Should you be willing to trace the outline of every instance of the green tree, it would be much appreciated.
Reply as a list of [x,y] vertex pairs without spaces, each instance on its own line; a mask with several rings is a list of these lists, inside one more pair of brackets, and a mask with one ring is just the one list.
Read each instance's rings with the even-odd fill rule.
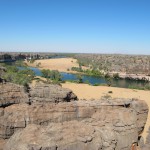
[[119,74],[118,73],[114,73],[113,76],[113,78],[118,79],[119,79]]
[[50,78],[53,80],[57,81],[61,81],[61,75],[58,70],[53,70],[52,69]]
[[61,75],[58,70],[51,70],[53,71],[46,69],[44,69],[40,72],[42,72],[42,76],[45,78],[48,78],[54,81],[61,81]]
[[81,75],[79,74],[76,75],[76,76],[78,80],[78,83],[83,83],[83,80]]
[[6,64],[5,68],[6,66],[6,71],[2,78],[3,78],[7,81],[18,84],[25,86],[26,86],[34,79],[35,75],[33,71],[29,69],[21,70],[20,71],[17,67],[13,66],[7,66]]
[[47,69],[45,69],[41,70],[42,73],[42,77],[46,78],[50,78],[51,76],[51,71]]

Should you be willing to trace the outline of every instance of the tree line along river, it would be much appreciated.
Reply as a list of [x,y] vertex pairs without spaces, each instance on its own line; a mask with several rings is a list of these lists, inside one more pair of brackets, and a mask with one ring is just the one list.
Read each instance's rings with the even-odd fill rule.
[[[126,88],[130,88],[135,87],[141,89],[139,88],[144,88],[146,86],[150,86],[150,82],[140,81],[125,79],[116,79],[112,78],[111,81],[111,86],[116,87]],[[107,84],[107,82],[106,78],[102,77],[94,76],[82,75],[82,79],[83,83],[88,83],[92,85]],[[62,81],[71,81],[78,80],[77,75],[75,74],[70,73],[60,72]],[[41,70],[37,68],[31,67],[27,67],[30,69],[34,72],[36,76],[42,76]],[[26,69],[23,67],[17,67],[22,70],[22,69]]]

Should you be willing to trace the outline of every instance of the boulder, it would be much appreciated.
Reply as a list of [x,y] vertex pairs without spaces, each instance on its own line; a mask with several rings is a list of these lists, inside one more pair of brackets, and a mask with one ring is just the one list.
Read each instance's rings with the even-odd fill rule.
[[59,85],[47,84],[37,84],[33,89],[32,87],[29,93],[30,93],[30,99],[31,103],[34,102],[42,102],[46,103],[48,102],[55,103],[64,102],[68,102],[72,101],[77,100],[77,96],[70,90],[65,88],[63,88]]

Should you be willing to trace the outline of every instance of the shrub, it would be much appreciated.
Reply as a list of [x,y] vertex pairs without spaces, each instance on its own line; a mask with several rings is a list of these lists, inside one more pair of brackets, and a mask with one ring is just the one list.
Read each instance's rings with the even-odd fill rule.
[[78,80],[78,83],[83,83],[83,80],[81,75],[79,74],[76,75],[76,76]]
[[72,67],[71,69],[72,71],[83,72],[82,68],[78,67]]
[[119,74],[118,73],[114,73],[113,76],[113,78],[118,79],[119,79]]
[[99,86],[101,84],[96,83],[94,84],[92,85],[94,86]]
[[50,78],[52,80],[57,81],[61,81],[61,75],[58,70],[51,70],[53,71],[46,69],[44,69],[40,72],[42,72],[42,76],[45,78]]
[[28,86],[29,82],[30,84],[31,82],[35,76],[34,72],[32,70],[28,69],[22,70],[18,70],[18,68],[14,66],[8,66],[6,65],[7,70],[3,76],[3,78],[7,81],[18,84],[25,86]]

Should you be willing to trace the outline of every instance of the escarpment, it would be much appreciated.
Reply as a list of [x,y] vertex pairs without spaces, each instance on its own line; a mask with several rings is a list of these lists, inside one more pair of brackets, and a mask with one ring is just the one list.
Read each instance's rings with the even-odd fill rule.
[[83,101],[85,100],[78,101],[76,96],[73,92],[58,85],[38,85],[26,91],[14,84],[7,83],[5,84],[0,84],[1,93],[0,94],[1,99],[0,106],[0,143],[1,149],[8,150],[85,150],[130,150],[133,144],[136,146],[143,130],[145,125],[148,113],[148,106],[144,101],[133,99],[104,99],[92,101]]

